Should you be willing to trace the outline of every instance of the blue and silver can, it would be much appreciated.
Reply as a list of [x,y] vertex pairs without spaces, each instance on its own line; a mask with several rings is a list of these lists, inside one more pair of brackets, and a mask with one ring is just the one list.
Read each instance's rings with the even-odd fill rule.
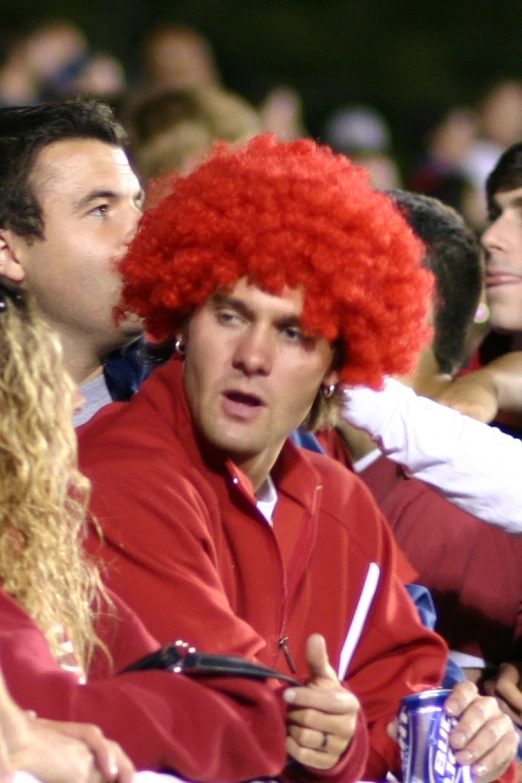
[[434,689],[406,697],[402,700],[398,718],[398,731],[402,765],[403,783],[473,783],[470,766],[457,764],[454,753],[449,744],[449,734],[458,721],[454,717],[447,715],[444,710],[444,704],[451,691],[446,689]]

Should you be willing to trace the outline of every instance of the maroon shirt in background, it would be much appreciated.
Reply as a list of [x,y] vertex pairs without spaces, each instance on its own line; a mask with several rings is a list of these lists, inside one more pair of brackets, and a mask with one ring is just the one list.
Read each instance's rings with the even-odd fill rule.
[[522,538],[516,538],[468,514],[450,503],[421,481],[408,476],[400,467],[383,456],[359,474],[373,494],[380,508],[392,526],[397,542],[419,574],[417,581],[431,590],[438,614],[437,629],[446,640],[451,649],[482,657],[487,662],[496,664],[513,659],[520,659],[521,633],[522,567]]

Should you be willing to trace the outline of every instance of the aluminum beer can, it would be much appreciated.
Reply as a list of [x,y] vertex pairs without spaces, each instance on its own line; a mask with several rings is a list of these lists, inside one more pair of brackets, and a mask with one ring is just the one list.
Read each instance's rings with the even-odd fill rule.
[[458,720],[444,712],[444,702],[452,691],[445,689],[434,689],[406,697],[402,700],[398,718],[398,730],[403,778],[403,783],[473,783],[470,766],[457,764],[454,753],[449,744],[449,735]]

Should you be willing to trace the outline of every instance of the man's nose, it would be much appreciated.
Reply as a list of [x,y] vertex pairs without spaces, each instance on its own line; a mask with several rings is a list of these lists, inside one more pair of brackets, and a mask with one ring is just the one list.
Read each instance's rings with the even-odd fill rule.
[[266,375],[270,373],[273,363],[276,348],[273,339],[267,331],[253,327],[248,329],[239,336],[233,358],[233,366],[237,369],[241,369],[246,375],[253,375],[257,374]]
[[504,215],[500,216],[484,231],[481,237],[481,243],[485,250],[490,252],[494,250],[505,249],[507,244],[507,235]]
[[127,245],[131,243],[137,231],[138,225],[143,213],[140,208],[133,204],[129,209],[127,216],[126,214],[125,233],[124,240]]

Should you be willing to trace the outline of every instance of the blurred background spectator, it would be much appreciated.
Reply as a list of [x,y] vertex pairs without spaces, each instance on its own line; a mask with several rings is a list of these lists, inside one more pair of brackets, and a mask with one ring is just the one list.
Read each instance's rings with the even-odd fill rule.
[[361,165],[367,168],[370,173],[372,186],[382,189],[400,188],[401,180],[398,166],[391,153],[391,132],[387,122],[374,108],[362,106],[338,108],[327,120],[324,130],[324,141],[337,151],[348,156]]
[[259,108],[260,119],[264,130],[273,132],[282,141],[290,141],[297,138],[309,136],[304,124],[304,109],[302,99],[297,90],[289,86],[281,85],[271,89],[262,102]]
[[0,51],[0,105],[33,104],[44,101],[68,98],[80,94],[111,98],[121,95],[126,89],[126,78],[123,66],[113,55],[91,50],[86,36],[79,26],[66,19],[58,18],[38,23],[30,28],[4,35],[4,41]]
[[478,137],[474,139],[464,164],[465,168],[473,179],[476,184],[483,183],[495,165],[502,152],[511,145],[522,139],[522,81],[517,79],[497,81],[490,87],[478,105]]
[[31,71],[30,65],[25,56],[25,36],[22,29],[13,29],[5,28],[0,31],[0,105],[33,104],[37,99],[38,88],[35,76]]
[[420,162],[409,176],[408,185],[413,190],[436,197],[460,211],[478,231],[483,229],[487,220],[487,211],[484,186],[486,178],[493,168],[502,152],[509,146],[522,138],[522,81],[515,79],[503,79],[492,84],[474,108],[470,106],[453,106],[446,110],[431,124],[423,138],[424,149]]
[[255,109],[239,96],[216,86],[200,86],[165,90],[141,99],[130,105],[123,116],[130,135],[132,158],[144,182],[168,171],[188,173],[215,141],[226,141],[233,143],[244,142],[261,131],[261,124]]
[[142,60],[143,74],[147,87],[156,90],[206,86],[219,84],[220,80],[210,42],[196,30],[189,27],[173,24],[164,24],[153,28],[145,37],[142,47]]
[[522,80],[510,79],[497,81],[487,91],[478,105],[478,132],[463,160],[463,168],[472,183],[474,194],[474,204],[468,205],[474,210],[470,215],[471,221],[480,228],[484,227],[487,217],[487,209],[484,185],[487,177],[494,167],[499,157],[506,148],[522,139]]
[[82,93],[105,97],[117,106],[133,106],[169,90],[222,88],[257,108],[260,126],[286,139],[307,135],[324,140],[357,159],[370,169],[373,183],[384,187],[405,183],[459,208],[478,229],[484,224],[483,178],[498,153],[522,134],[522,69],[515,31],[520,23],[517,0],[505,0],[500,15],[484,4],[471,8],[465,0],[456,6],[448,0],[440,0],[436,20],[413,0],[384,4],[355,1],[351,3],[278,0],[222,0],[195,0],[189,4],[176,0],[46,0],[44,20],[40,0],[21,0],[3,9],[0,18],[0,104],[30,103]]
[[474,225],[480,228],[485,216],[482,191],[483,185],[474,184],[465,164],[471,153],[478,134],[478,121],[476,113],[468,106],[457,106],[450,108],[439,116],[429,126],[423,137],[424,148],[419,163],[409,175],[408,186],[411,190],[437,198],[460,212]]
[[37,82],[40,98],[44,99],[61,96],[63,92],[67,92],[77,75],[81,70],[88,55],[88,46],[86,37],[80,28],[68,20],[59,18],[47,21],[34,27],[26,37],[24,49],[24,60]]

